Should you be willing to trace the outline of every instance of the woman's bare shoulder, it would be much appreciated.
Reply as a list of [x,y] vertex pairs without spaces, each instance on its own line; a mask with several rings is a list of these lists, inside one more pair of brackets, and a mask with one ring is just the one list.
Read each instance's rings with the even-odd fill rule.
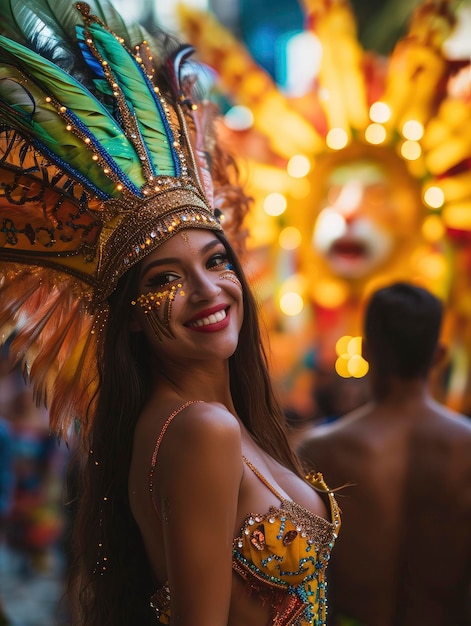
[[142,448],[154,447],[161,436],[161,453],[165,453],[165,449],[178,447],[182,452],[187,448],[207,448],[227,444],[240,445],[241,431],[238,419],[221,403],[196,401],[191,403],[183,403],[179,405],[148,406],[136,425],[135,442]]
[[196,445],[200,443],[205,445],[214,445],[221,444],[225,440],[229,441],[234,440],[240,441],[241,431],[239,423],[236,417],[222,404],[209,402],[198,402],[192,404],[184,409],[173,421],[173,427],[174,437],[179,439],[180,442]]
[[159,477],[161,494],[169,494],[173,488],[177,489],[182,481],[210,485],[226,479],[230,474],[238,485],[237,476],[242,476],[243,470],[241,438],[241,430],[237,418],[221,405],[210,403],[196,403],[187,407],[175,417],[162,440],[158,453],[155,470]]

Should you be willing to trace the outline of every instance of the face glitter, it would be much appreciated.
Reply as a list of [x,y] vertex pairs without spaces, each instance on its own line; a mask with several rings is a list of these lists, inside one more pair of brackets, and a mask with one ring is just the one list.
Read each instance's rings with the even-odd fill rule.
[[[130,303],[134,306],[138,305],[143,311],[154,333],[159,341],[163,341],[163,338],[176,339],[170,327],[171,312],[173,302],[177,293],[183,297],[185,294],[180,283],[166,290],[159,292],[149,292],[146,294],[142,294],[135,300]],[[162,316],[158,314],[163,305],[163,312]]]
[[219,275],[219,278],[223,280],[229,280],[232,282],[242,290],[242,286],[238,277],[234,270],[230,269],[230,265],[228,269],[227,269]]

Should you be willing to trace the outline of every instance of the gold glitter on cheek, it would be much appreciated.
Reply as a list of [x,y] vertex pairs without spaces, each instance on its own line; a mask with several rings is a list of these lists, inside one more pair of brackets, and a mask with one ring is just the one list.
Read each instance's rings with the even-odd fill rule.
[[[175,337],[170,326],[172,307],[173,302],[177,294],[184,296],[185,294],[182,288],[182,284],[180,283],[164,291],[160,292],[149,292],[146,294],[142,294],[135,300],[130,303],[134,306],[138,305],[143,311],[155,335],[159,341],[163,341],[164,338],[175,339]],[[163,306],[163,312],[159,311]]]
[[225,280],[229,280],[232,282],[242,290],[242,286],[240,281],[235,272],[231,270],[227,270],[219,275],[219,278]]

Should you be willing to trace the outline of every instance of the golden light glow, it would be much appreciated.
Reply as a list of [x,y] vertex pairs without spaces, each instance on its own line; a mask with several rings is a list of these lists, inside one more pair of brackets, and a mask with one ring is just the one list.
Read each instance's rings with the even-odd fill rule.
[[436,280],[440,279],[446,275],[447,268],[447,264],[445,260],[442,255],[434,253],[425,255],[420,261],[419,268],[421,274],[431,279]]
[[451,203],[444,208],[442,216],[443,216],[443,220],[448,227],[460,230],[471,230],[471,212],[469,203],[464,202],[462,203]]
[[335,346],[336,353],[339,357],[345,354],[348,354],[348,346],[351,340],[352,340],[352,336],[348,335],[346,335],[339,338]]
[[334,280],[330,280],[319,280],[314,286],[312,292],[312,296],[315,302],[319,305],[326,308],[336,308],[342,305],[348,297],[348,287],[342,282]]
[[436,186],[431,186],[425,191],[424,196],[424,201],[429,207],[437,209],[442,207],[445,201],[445,196],[443,191],[440,187]]
[[469,199],[471,195],[471,170],[468,169],[461,173],[450,176],[444,178],[440,178],[440,188],[443,192],[445,201],[450,202],[454,202]]
[[340,150],[346,147],[348,143],[348,135],[346,131],[342,128],[332,128],[327,134],[326,139],[326,143],[328,147],[334,150]]
[[362,337],[358,336],[356,337],[352,337],[348,343],[347,348],[347,353],[351,356],[357,355],[361,355],[362,345]]
[[391,112],[389,106],[383,102],[377,101],[371,105],[369,113],[370,119],[374,122],[381,124],[381,123],[385,123],[389,120],[391,116]]
[[299,247],[301,243],[302,239],[301,232],[296,228],[291,226],[285,228],[280,232],[279,239],[279,244],[282,249],[289,250],[293,250]]
[[409,120],[403,125],[402,132],[404,138],[414,141],[418,141],[423,138],[424,133],[424,129],[423,125],[419,122],[415,120]]
[[422,151],[420,144],[417,141],[405,140],[401,146],[400,151],[401,155],[404,159],[413,161],[418,159],[421,155]]
[[336,344],[336,353],[338,357],[335,364],[336,373],[345,378],[353,377],[358,378],[365,376],[369,369],[369,363],[361,356],[362,342],[362,337],[358,336],[354,337],[347,335],[340,338]]
[[307,280],[303,274],[298,273],[294,273],[287,277],[283,282],[280,288],[280,293],[285,294],[291,292],[301,293],[301,294],[305,292]]
[[376,123],[372,123],[366,128],[365,133],[365,138],[369,143],[374,145],[378,145],[384,142],[386,138],[386,129],[380,124]]
[[311,183],[305,178],[297,179],[295,185],[293,185],[290,191],[292,198],[301,200],[308,197],[311,192]]
[[428,241],[432,243],[440,241],[445,235],[445,229],[443,223],[441,219],[438,215],[429,215],[424,221],[422,227],[422,231],[424,238]]
[[339,357],[338,357],[335,363],[335,369],[338,375],[344,378],[348,378],[352,376],[351,375],[348,370],[348,363],[349,359],[347,355],[343,355]]
[[267,195],[264,200],[263,205],[264,210],[268,215],[273,216],[278,216],[284,213],[287,207],[287,202],[286,198],[282,193],[274,192]]
[[282,312],[286,315],[291,316],[296,316],[301,312],[304,307],[304,302],[302,297],[299,293],[295,292],[289,292],[282,295],[280,299],[280,308]]
[[362,378],[368,373],[369,369],[369,365],[367,361],[360,355],[353,355],[347,362],[347,369],[350,375],[355,378]]
[[307,175],[311,168],[311,164],[308,158],[302,155],[294,155],[289,161],[287,167],[287,171],[289,175],[295,178],[301,178]]

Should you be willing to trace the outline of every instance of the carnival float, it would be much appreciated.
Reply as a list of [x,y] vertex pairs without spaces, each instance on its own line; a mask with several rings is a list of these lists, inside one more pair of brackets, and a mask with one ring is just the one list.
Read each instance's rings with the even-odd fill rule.
[[315,44],[307,47],[303,63],[312,66],[312,81],[302,94],[284,93],[266,70],[256,63],[245,46],[211,14],[180,5],[179,16],[182,34],[197,48],[199,57],[214,73],[214,90],[224,96],[249,122],[234,124],[229,114],[221,132],[236,155],[254,203],[248,224],[248,264],[270,334],[275,373],[289,405],[294,382],[304,370],[336,370],[341,377],[362,378],[369,368],[361,353],[361,323],[363,302],[373,289],[397,280],[407,280],[427,287],[446,302],[447,317],[443,336],[449,347],[449,362],[439,394],[453,407],[465,411],[470,407],[471,329],[471,68],[468,59],[449,59],[445,45],[456,28],[456,2],[427,0],[414,10],[406,34],[398,41],[388,58],[364,49],[359,40],[355,16],[348,0],[304,0],[305,35]]

